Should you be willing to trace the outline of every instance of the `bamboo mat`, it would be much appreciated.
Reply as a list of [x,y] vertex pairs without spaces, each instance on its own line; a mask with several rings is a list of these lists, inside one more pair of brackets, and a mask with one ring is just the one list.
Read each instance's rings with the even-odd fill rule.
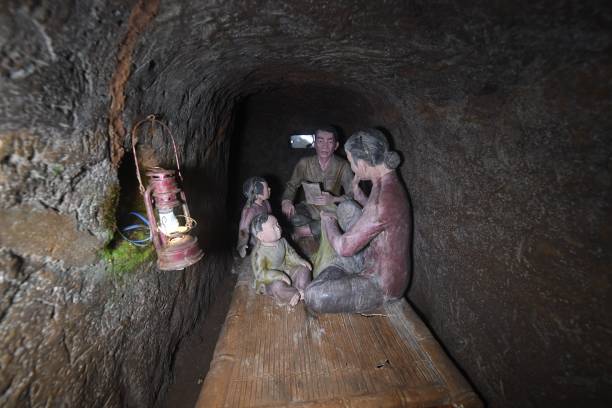
[[205,380],[196,406],[200,408],[243,407],[361,407],[365,408],[450,406],[459,407],[482,407],[481,402],[465,380],[449,360],[428,330],[405,300],[395,302],[370,315],[348,314],[332,314],[313,317],[306,312],[302,302],[294,308],[277,306],[271,298],[255,294],[250,285],[251,278],[249,258],[237,262],[240,273],[231,304],[208,374]]

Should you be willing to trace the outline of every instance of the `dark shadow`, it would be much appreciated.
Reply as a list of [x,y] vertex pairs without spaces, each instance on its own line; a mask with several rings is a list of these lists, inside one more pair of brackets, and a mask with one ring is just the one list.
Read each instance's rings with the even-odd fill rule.
[[463,376],[466,381],[467,381],[474,392],[481,400],[485,408],[488,406],[488,402],[484,398],[484,397],[478,390],[474,383],[470,378],[467,372],[463,369],[459,363],[454,357],[451,352],[447,349],[442,340],[432,328],[429,321],[426,317],[418,308],[413,302],[412,303],[406,295],[405,297],[406,301],[409,303],[415,312],[424,324],[425,324],[437,343],[442,348],[446,355],[452,362],[457,369]]
[[228,213],[223,198],[226,194],[227,185],[222,184],[222,179],[215,172],[216,170],[209,167],[203,168],[181,168],[184,181],[182,186],[184,190],[191,215],[196,221],[197,225],[194,231],[198,238],[201,248],[208,254],[221,253],[226,252],[229,245],[230,235],[227,226]]
[[[118,226],[123,225],[121,223],[130,211],[136,211],[141,212],[146,218],[146,213],[144,203],[144,199],[139,189],[139,183],[137,178],[136,169],[134,158],[130,151],[123,159],[118,170],[118,178],[120,187],[119,198],[116,213]],[[141,176],[143,179],[143,183],[146,183],[144,173],[141,168]]]
[[174,354],[172,363],[174,376],[161,406],[170,408],[181,407],[194,407],[200,392],[203,381],[209,369],[215,347],[224,323],[231,301],[234,287],[237,279],[236,275],[227,274],[219,284],[219,288],[215,290],[214,300],[211,304],[210,308],[205,315],[201,315],[190,334],[182,339]]
[[[117,205],[115,211],[115,225],[116,229],[113,241],[110,243],[109,248],[115,248],[123,239],[120,232],[130,225],[142,225],[143,227],[147,224],[135,215],[130,214],[134,212],[146,219],[147,215],[143,196],[140,191],[139,184],[136,173],[135,161],[131,151],[125,155],[119,167],[118,172],[119,188]],[[130,231],[129,234],[126,230],[124,234],[132,239],[144,239],[148,234],[148,229]],[[146,177],[141,168],[141,176],[143,179],[143,183],[146,183]]]
[[228,164],[228,187],[226,203],[228,225],[227,228],[230,237],[230,245],[232,249],[236,246],[239,222],[242,208],[246,200],[242,192],[242,186],[246,179],[241,179],[240,172],[240,165],[244,160],[244,155],[249,153],[244,151],[244,132],[245,118],[247,113],[243,102],[238,102],[234,110],[233,132],[231,133],[230,154]]

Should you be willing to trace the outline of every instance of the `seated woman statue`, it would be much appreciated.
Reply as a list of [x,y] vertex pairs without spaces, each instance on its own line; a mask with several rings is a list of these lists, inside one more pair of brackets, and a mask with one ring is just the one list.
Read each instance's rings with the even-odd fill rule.
[[[331,245],[338,255],[345,257],[353,256],[363,250],[363,264],[359,273],[352,273],[337,265],[331,265],[325,268],[307,288],[305,292],[305,303],[311,311],[322,313],[357,312],[371,311],[389,300],[400,298],[407,288],[409,275],[410,215],[407,193],[403,187],[395,170],[399,164],[400,159],[397,153],[389,150],[389,145],[383,133],[376,129],[369,129],[355,133],[345,144],[345,150],[355,176],[352,183],[352,187],[355,199],[364,207],[356,222],[343,233],[339,228],[335,214],[325,211],[321,213],[322,227]],[[371,194],[367,198],[358,185],[360,180],[370,180],[372,184]]]

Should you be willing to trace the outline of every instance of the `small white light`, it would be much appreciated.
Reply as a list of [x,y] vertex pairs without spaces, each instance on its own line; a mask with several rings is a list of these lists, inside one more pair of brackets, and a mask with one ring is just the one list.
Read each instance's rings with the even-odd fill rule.
[[315,139],[315,134],[295,134],[290,136],[290,143],[292,148],[308,148],[313,146]]
[[160,229],[165,235],[169,235],[173,233],[178,232],[179,228],[179,223],[175,215],[171,209],[164,211],[159,209]]

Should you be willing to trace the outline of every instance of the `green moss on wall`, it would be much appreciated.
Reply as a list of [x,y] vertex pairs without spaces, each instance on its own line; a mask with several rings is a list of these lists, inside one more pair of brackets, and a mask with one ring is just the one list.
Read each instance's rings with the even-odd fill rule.
[[145,247],[136,246],[121,238],[112,242],[103,249],[100,254],[107,264],[107,270],[114,278],[122,279],[128,274],[134,271],[140,265],[153,259],[155,251],[153,245],[149,245]]
[[118,184],[113,184],[108,190],[100,206],[100,222],[102,227],[110,231],[116,231],[116,211],[119,200],[120,192],[120,188]]
[[[123,238],[117,230],[118,226],[117,214],[123,217],[130,211],[137,211],[141,213],[146,213],[144,203],[141,196],[138,193],[130,194],[126,197],[121,197],[121,188],[118,183],[109,187],[100,206],[100,220],[101,224],[109,233],[109,241],[100,252],[100,257],[107,262],[107,271],[115,278],[122,280],[139,266],[153,259],[154,257],[154,248],[152,244],[143,247],[134,245]],[[144,236],[132,236],[136,239],[146,238]],[[146,235],[143,230],[139,232]]]
[[53,164],[51,167],[51,169],[52,173],[56,176],[60,176],[63,174],[64,170],[64,166],[63,166],[60,164]]

